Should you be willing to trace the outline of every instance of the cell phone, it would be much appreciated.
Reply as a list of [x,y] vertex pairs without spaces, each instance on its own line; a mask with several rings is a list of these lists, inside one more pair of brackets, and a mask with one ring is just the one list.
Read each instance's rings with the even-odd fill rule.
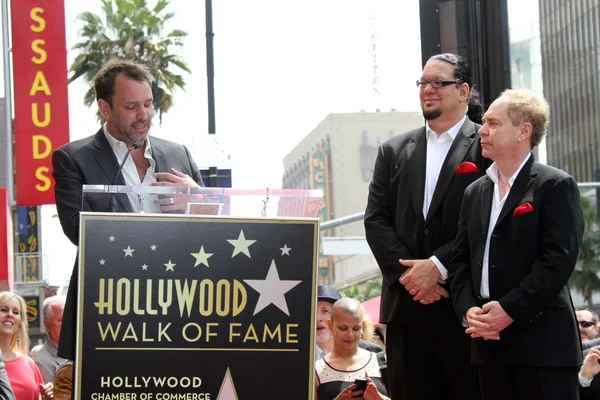
[[362,379],[357,379],[353,382],[356,386],[356,388],[352,391],[365,391],[367,387],[367,381]]

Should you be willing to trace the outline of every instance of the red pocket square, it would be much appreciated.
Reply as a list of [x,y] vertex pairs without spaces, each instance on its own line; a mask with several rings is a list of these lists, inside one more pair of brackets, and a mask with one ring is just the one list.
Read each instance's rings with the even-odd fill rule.
[[534,209],[532,205],[528,202],[526,202],[516,207],[513,213],[513,216],[517,216],[517,215],[534,211]]
[[470,162],[463,162],[457,166],[456,170],[456,174],[468,173],[473,172],[479,172],[478,168],[474,163]]

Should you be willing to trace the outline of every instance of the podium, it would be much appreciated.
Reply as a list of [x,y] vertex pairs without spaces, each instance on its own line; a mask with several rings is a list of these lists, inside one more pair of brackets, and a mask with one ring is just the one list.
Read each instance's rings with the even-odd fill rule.
[[183,399],[187,400],[280,399],[312,399],[314,389],[315,319],[319,224],[317,214],[322,202],[322,191],[274,189],[244,190],[225,188],[143,187],[84,185],[80,221],[77,333],[74,392],[77,399]]

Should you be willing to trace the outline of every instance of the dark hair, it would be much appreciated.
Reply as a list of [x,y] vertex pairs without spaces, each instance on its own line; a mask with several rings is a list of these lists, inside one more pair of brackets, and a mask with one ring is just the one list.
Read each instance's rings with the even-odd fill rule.
[[473,122],[481,124],[484,111],[483,105],[480,99],[478,91],[473,86],[470,68],[465,58],[459,55],[451,53],[445,53],[439,54],[430,57],[428,61],[436,60],[446,62],[454,66],[454,71],[453,69],[454,79],[460,81],[460,83],[466,83],[470,89],[468,101],[468,108],[467,115]]
[[114,95],[116,79],[119,75],[123,75],[127,78],[140,82],[147,82],[151,87],[152,83],[152,77],[147,66],[133,62],[134,61],[114,59],[109,61],[98,71],[93,80],[97,100],[102,99],[108,103],[112,108],[112,99]]

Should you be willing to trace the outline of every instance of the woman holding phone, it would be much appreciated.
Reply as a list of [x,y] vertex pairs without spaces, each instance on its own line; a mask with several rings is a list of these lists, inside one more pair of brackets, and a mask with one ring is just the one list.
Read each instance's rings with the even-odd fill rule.
[[359,348],[358,345],[363,327],[363,312],[361,304],[354,299],[344,298],[337,301],[333,306],[331,314],[331,319],[328,323],[332,332],[333,342],[333,347],[332,351],[316,362],[316,375],[315,384],[316,400],[340,400],[358,398],[370,400],[388,400],[386,387],[387,379],[386,373],[385,356],[382,352],[378,354]]

